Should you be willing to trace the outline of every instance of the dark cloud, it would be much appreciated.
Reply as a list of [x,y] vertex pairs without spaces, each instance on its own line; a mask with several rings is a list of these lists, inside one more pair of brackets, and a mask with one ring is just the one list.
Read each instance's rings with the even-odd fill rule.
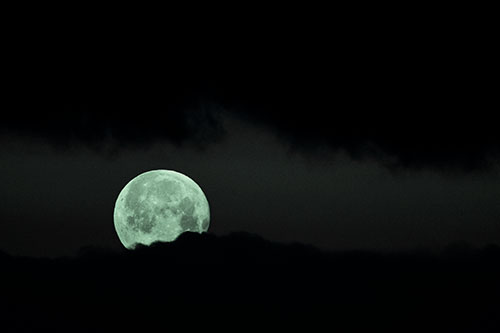
[[120,101],[114,102],[107,99],[102,99],[81,104],[61,103],[50,101],[43,101],[39,103],[24,103],[8,108],[9,112],[2,115],[2,123],[1,130],[6,134],[19,134],[30,137],[46,139],[59,146],[65,146],[82,143],[99,150],[106,144],[113,144],[114,148],[130,146],[140,146],[157,141],[166,140],[176,144],[191,143],[201,146],[218,140],[222,138],[224,131],[218,117],[218,110],[212,110],[209,106],[189,105],[182,105],[177,107],[176,103],[169,102],[162,103],[149,101],[141,98],[122,96]]
[[[120,145],[148,143],[164,139],[176,143],[191,142],[206,144],[222,138],[224,131],[216,110],[223,109],[233,112],[255,124],[269,128],[294,147],[304,151],[313,151],[319,146],[345,150],[355,158],[375,157],[392,166],[473,169],[484,168],[500,155],[500,135],[491,114],[498,106],[490,80],[493,55],[487,34],[471,35],[465,28],[434,25],[424,27],[393,23],[371,29],[366,26],[351,29],[348,33],[321,33],[302,35],[297,31],[278,36],[271,32],[266,38],[246,39],[239,43],[209,41],[193,43],[177,50],[146,47],[141,50],[129,50],[124,56],[117,47],[99,44],[99,57],[92,50],[66,50],[63,57],[54,58],[50,55],[38,55],[35,62],[27,55],[16,60],[17,67],[10,77],[9,99],[3,100],[2,129],[46,138],[59,143],[82,141],[98,147],[105,138],[113,137]],[[55,45],[51,50],[57,53],[61,48]]]

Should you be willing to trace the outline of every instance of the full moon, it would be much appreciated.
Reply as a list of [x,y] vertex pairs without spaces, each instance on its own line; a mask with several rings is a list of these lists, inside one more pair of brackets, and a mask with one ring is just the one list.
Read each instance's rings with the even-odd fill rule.
[[122,190],[117,198],[114,210],[114,225],[121,243],[128,249],[134,249],[137,244],[149,245],[154,242],[172,242],[182,233],[188,231],[201,233],[208,230],[210,219],[210,214],[208,202],[201,188],[190,178],[178,172],[170,170],[152,170],[141,174],[131,180]]

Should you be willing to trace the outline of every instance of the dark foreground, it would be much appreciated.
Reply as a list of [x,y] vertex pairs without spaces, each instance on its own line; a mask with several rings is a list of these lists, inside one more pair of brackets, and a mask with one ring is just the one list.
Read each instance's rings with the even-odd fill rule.
[[325,253],[305,246],[275,244],[247,234],[234,234],[226,237],[192,234],[184,234],[173,244],[157,244],[151,247],[117,253],[88,249],[75,258],[55,259],[19,258],[0,253],[0,331],[41,331],[88,332],[105,331],[166,332],[177,330],[189,331],[194,329],[238,332],[244,330],[258,331],[299,329],[308,332],[322,331],[359,332],[377,330],[399,332],[492,332],[500,330],[500,248],[492,246],[479,250],[472,250],[458,246],[438,255],[419,253],[394,254],[356,253]]

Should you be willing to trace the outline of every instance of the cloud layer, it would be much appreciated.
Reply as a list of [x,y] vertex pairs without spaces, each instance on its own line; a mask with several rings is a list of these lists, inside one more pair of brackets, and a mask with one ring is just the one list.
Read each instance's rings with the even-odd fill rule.
[[111,51],[97,58],[83,52],[66,59],[54,59],[49,56],[41,56],[31,63],[22,58],[16,60],[18,65],[7,77],[10,82],[7,97],[2,103],[3,110],[0,129],[8,133],[15,132],[34,137],[43,137],[59,144],[82,142],[99,147],[102,141],[111,137],[121,146],[146,144],[160,140],[166,140],[176,143],[192,142],[203,145],[215,142],[224,136],[224,130],[217,110],[223,109],[241,116],[252,124],[269,128],[298,150],[313,151],[319,146],[345,150],[355,158],[384,158],[391,166],[475,169],[485,168],[500,155],[500,135],[491,113],[499,107],[489,77],[492,55],[485,37],[467,37],[458,30],[445,36],[442,30],[408,30],[378,34],[368,31],[352,32],[329,43],[320,36],[294,39],[285,37],[275,46],[270,37],[259,42],[207,49],[201,54],[193,47],[180,54],[130,52],[127,57],[118,57]]

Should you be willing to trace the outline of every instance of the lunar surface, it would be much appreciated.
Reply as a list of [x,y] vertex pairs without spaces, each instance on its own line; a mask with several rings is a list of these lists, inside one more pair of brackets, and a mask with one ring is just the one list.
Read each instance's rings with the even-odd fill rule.
[[169,170],[153,170],[141,174],[130,181],[119,194],[114,208],[114,223],[116,231],[121,242],[127,249],[134,249],[137,244],[149,245],[155,241],[169,242],[174,241],[181,233],[189,231],[201,233],[208,230],[210,219],[210,215],[208,202],[200,187],[190,178],[180,173]]

